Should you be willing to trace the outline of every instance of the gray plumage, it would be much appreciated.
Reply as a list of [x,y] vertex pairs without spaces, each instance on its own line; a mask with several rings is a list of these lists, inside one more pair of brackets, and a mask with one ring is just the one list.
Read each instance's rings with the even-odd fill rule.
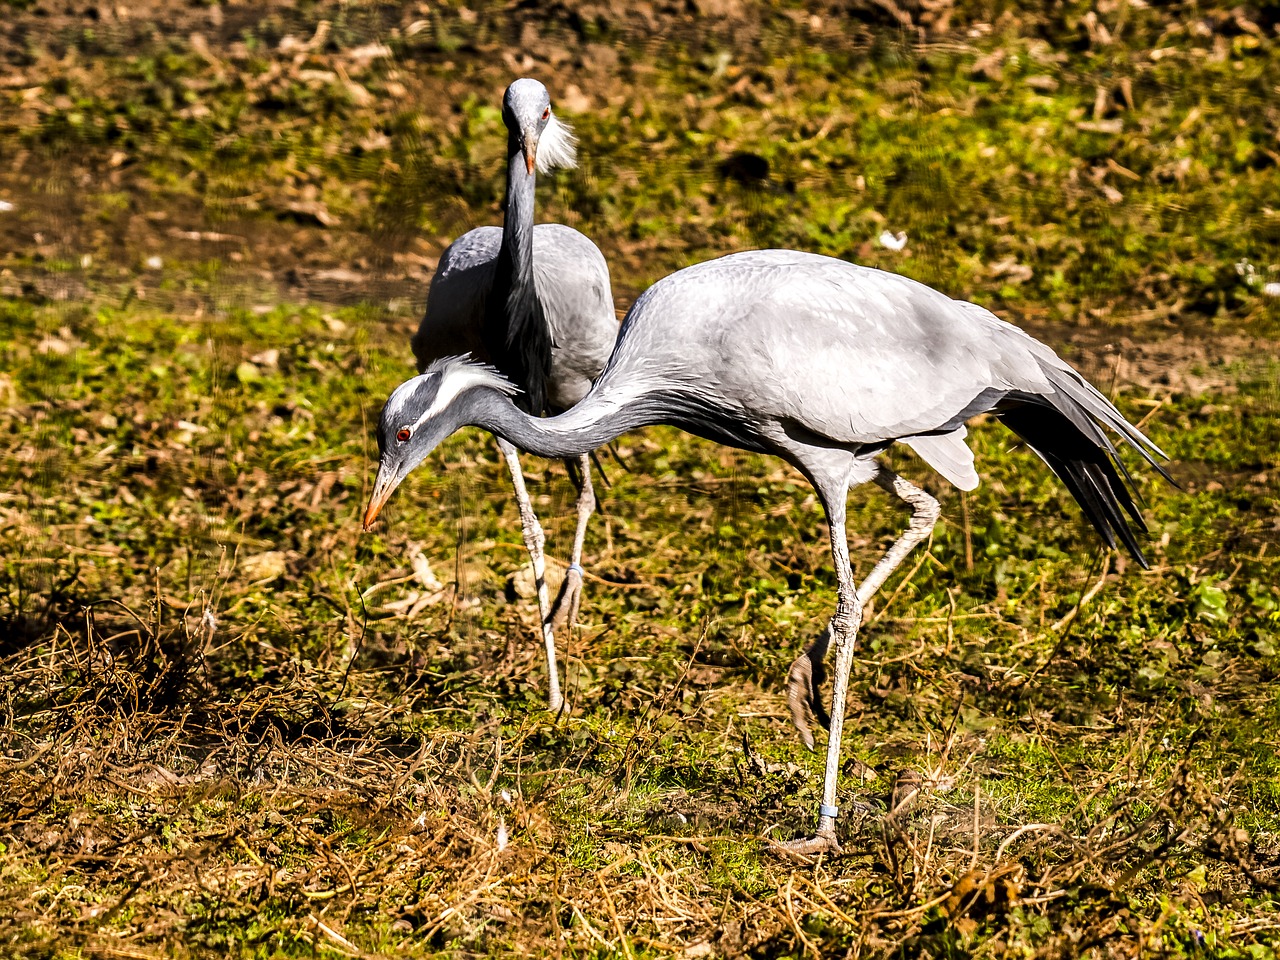
[[[605,366],[619,329],[612,298],[607,262],[597,246],[579,231],[561,224],[547,223],[535,225],[532,232],[533,277],[536,295],[541,302],[551,336],[551,363],[547,394],[549,410],[564,411],[581,400]],[[434,360],[466,353],[489,362],[491,357],[482,340],[481,326],[485,302],[492,288],[503,228],[484,226],[473,229],[451,244],[442,256],[429,289],[425,315],[412,341],[413,351],[421,372]]]
[[[928,536],[939,514],[937,501],[875,460],[889,445],[902,441],[956,485],[968,490],[978,482],[963,423],[977,414],[991,412],[1018,433],[1061,477],[1101,536],[1113,546],[1117,537],[1145,564],[1134,531],[1145,529],[1105,427],[1152,464],[1163,454],[1104,397],[1048,347],[977,305],[956,300],[903,276],[786,249],[740,253],[686,268],[656,283],[631,307],[605,370],[577,407],[548,421],[525,416],[504,393],[502,378],[490,369],[452,359],[428,368],[441,384],[432,403],[411,380],[393,393],[380,426],[383,455],[374,496],[384,498],[429,449],[462,425],[477,425],[543,456],[572,456],[638,427],[664,422],[733,446],[779,455],[802,472],[820,495],[830,524],[831,548],[839,585],[837,610],[826,633],[794,663],[788,679],[793,719],[810,744],[805,712],[829,722],[819,695],[828,644],[836,644],[836,669],[823,800],[816,837],[781,848],[794,854],[838,849],[834,831],[840,733],[853,647],[863,605],[915,545]],[[869,480],[896,494],[914,509],[910,526],[862,583],[855,585],[844,536],[847,489]],[[400,421],[418,411],[426,412],[407,443],[388,442]]]
[[[621,402],[661,395],[710,397],[764,441],[789,447],[800,429],[821,445],[858,452],[891,441],[958,431],[965,420],[995,406],[999,395],[1018,391],[1047,398],[1075,421],[1080,413],[1098,417],[1140,450],[1158,451],[1109,402],[1045,345],[975,304],[954,300],[909,278],[821,256],[791,251],[767,250],[737,254],[689,267],[657,283],[638,300],[624,322],[611,362],[598,383],[593,400]],[[1105,439],[1096,428],[1085,428],[1093,438]],[[958,437],[949,452],[957,453],[964,443]]]
[[[503,118],[508,130],[508,163],[504,226],[474,228],[450,245],[442,256],[430,288],[425,314],[411,344],[420,371],[426,371],[433,362],[464,353],[493,364],[521,390],[515,402],[534,415],[564,411],[582,399],[605,365],[618,331],[607,264],[598,247],[578,231],[562,224],[535,224],[535,172],[576,165],[575,142],[571,130],[553,115],[547,90],[539,81],[524,78],[510,84],[503,99]],[[548,602],[543,557],[544,536],[526,491],[517,451],[503,439],[498,444],[512,476],[525,540],[534,573],[550,677],[548,703],[553,711],[562,707],[554,642],[554,628],[576,617],[582,586],[581,556],[587,521],[595,506],[589,459],[584,452],[575,462],[578,520],[570,563],[554,606]]]

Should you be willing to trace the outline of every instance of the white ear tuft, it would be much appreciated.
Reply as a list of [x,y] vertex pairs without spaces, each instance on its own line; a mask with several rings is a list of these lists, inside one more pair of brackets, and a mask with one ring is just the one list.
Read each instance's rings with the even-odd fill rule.
[[416,380],[424,380],[438,373],[441,378],[437,394],[427,409],[420,414],[414,423],[415,427],[445,409],[459,395],[469,388],[481,386],[488,387],[507,396],[513,396],[520,392],[518,387],[493,367],[473,359],[468,354],[457,357],[446,357],[432,362]]
[[439,372],[446,381],[460,378],[472,385],[484,384],[508,395],[513,395],[520,392],[519,387],[506,378],[493,366],[476,359],[469,353],[463,355],[444,357],[431,362],[423,372],[423,376]]
[[576,148],[577,140],[570,126],[560,121],[553,113],[539,138],[536,156],[537,172],[545,174],[556,168],[573,169],[576,165]]

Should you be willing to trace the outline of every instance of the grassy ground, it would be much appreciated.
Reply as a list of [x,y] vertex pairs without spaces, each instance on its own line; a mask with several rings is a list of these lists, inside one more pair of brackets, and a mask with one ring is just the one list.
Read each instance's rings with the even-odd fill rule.
[[[713,4],[696,13],[565,5],[514,10],[257,4],[80,14],[18,2],[0,48],[2,244],[0,248],[0,631],[0,953],[42,957],[428,955],[1273,956],[1280,941],[1280,706],[1276,705],[1280,432],[1275,300],[1261,291],[1276,275],[1276,32],[1264,12],[1228,7],[876,5],[846,11]],[[874,604],[855,671],[842,791],[844,856],[801,867],[770,856],[763,842],[811,828],[821,768],[784,719],[785,668],[835,606],[821,514],[806,484],[782,464],[657,429],[621,440],[587,545],[589,584],[578,631],[565,639],[569,712],[549,717],[518,528],[493,442],[473,431],[452,440],[403,486],[374,534],[359,533],[380,400],[406,374],[408,337],[443,240],[498,215],[501,87],[515,71],[543,76],[582,136],[583,170],[543,185],[544,216],[580,225],[609,253],[621,304],[668,268],[746,245],[789,244],[898,269],[1021,318],[1080,364],[1170,453],[1179,490],[1139,476],[1152,529],[1150,572],[1098,550],[1065,491],[996,424],[978,424],[972,438],[985,484],[964,498],[897,453],[895,463],[938,493],[945,521]],[[873,490],[851,500],[851,552],[865,571],[906,519]],[[572,494],[561,467],[526,461],[554,556],[568,548]],[[874,242],[884,228],[910,235],[900,254]]]

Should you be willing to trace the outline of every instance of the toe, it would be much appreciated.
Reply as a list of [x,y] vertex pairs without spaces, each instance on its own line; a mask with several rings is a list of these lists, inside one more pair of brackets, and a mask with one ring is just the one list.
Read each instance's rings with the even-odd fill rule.
[[788,674],[788,704],[793,724],[807,748],[814,749],[814,739],[808,720],[813,698],[811,661],[803,655],[793,662]]
[[566,574],[551,613],[551,622],[553,629],[559,630],[567,623],[571,625],[576,621],[580,606],[582,586],[582,577],[579,571],[571,568]]
[[811,837],[788,841],[771,841],[768,846],[774,854],[791,859],[807,860],[820,854],[841,854],[841,848],[833,832],[828,833],[820,832]]

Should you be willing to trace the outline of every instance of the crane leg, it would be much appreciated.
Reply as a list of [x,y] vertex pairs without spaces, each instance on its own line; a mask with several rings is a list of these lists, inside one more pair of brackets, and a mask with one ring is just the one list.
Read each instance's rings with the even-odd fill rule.
[[836,649],[835,678],[822,800],[817,829],[814,836],[789,842],[776,842],[771,845],[776,852],[790,856],[805,857],[822,853],[840,853],[840,848],[835,832],[837,788],[841,748],[841,738],[849,677],[862,611],[862,603],[854,580],[848,552],[845,528],[845,491],[842,487],[837,497],[823,497],[829,519],[832,556],[837,575],[839,596],[836,613],[827,629]]
[[571,629],[576,619],[580,605],[583,582],[582,553],[588,521],[597,506],[590,473],[591,464],[589,453],[578,458],[578,467],[580,474],[577,504],[577,523],[570,562],[551,614],[552,629],[557,631],[567,624]]
[[[857,589],[859,608],[865,605],[916,545],[929,537],[940,515],[940,506],[935,498],[881,464],[873,480],[885,490],[894,494],[911,506],[914,511],[907,529],[878,563]],[[824,727],[831,726],[821,700],[821,686],[825,678],[824,660],[831,638],[829,627],[792,665],[789,671],[789,704],[793,723],[807,747],[813,750],[814,741],[807,714],[811,712],[816,721]]]
[[564,704],[560,688],[553,630],[551,624],[548,591],[545,580],[544,533],[533,509],[525,484],[517,449],[505,440],[497,439],[499,449],[509,468],[520,514],[524,540],[530,559],[535,581],[540,614],[540,623],[546,654],[549,678],[548,695],[548,710],[558,712]]
[[[882,466],[878,466],[874,481],[912,506],[913,514],[907,530],[893,545],[859,587],[854,581],[846,541],[844,490],[837,496],[823,496],[830,526],[832,556],[837,575],[839,595],[837,611],[824,635],[809,650],[818,652],[819,665],[829,643],[834,643],[836,655],[834,685],[829,723],[829,734],[823,790],[817,829],[813,837],[773,844],[775,852],[791,856],[805,857],[821,853],[839,853],[840,849],[835,830],[837,789],[843,726],[851,667],[864,605],[912,549],[929,535],[938,519],[940,508],[936,500],[919,488]],[[823,716],[816,686],[811,683],[800,694],[818,717]],[[790,676],[794,720],[797,673],[812,680],[813,674],[793,665]],[[803,736],[812,741],[801,710],[798,725]],[[800,659],[812,664],[807,652]]]

